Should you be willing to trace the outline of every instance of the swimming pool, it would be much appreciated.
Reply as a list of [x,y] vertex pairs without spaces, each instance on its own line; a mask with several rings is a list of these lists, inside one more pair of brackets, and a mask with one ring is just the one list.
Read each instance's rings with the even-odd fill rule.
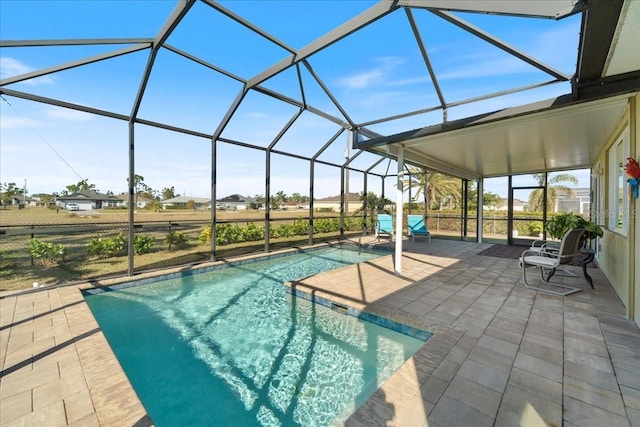
[[270,259],[264,259],[207,272],[186,275],[106,292],[86,295],[86,300],[138,395],[157,426],[198,425],[276,426],[280,425],[321,426],[340,424],[422,345],[424,341],[286,294],[283,282],[380,256],[381,252],[362,252],[333,248],[323,248]]

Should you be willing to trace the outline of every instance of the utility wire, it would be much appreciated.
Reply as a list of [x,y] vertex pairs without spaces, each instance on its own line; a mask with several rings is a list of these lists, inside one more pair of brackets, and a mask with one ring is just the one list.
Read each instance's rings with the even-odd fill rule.
[[26,120],[22,116],[12,104],[0,93],[0,98],[8,105],[9,105],[20,119],[40,138],[59,159],[72,171],[81,179],[79,180],[84,180],[84,178],[63,158],[44,137]]

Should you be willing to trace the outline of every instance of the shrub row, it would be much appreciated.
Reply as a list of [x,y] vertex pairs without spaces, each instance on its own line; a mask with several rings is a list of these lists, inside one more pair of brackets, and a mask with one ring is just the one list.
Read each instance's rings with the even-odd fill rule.
[[[128,238],[122,233],[118,233],[117,235],[109,237],[95,237],[88,243],[86,248],[88,255],[103,259],[126,254]],[[36,238],[31,238],[28,250],[31,257],[37,260],[41,266],[46,267],[58,262],[63,261],[67,251],[65,246],[61,244],[56,244],[42,241]],[[134,239],[134,253],[139,254],[148,253],[155,244],[155,240],[154,236],[138,235]]]
[[[119,233],[115,236],[109,237],[96,237],[89,242],[87,246],[87,253],[91,256],[96,256],[100,259],[102,259],[125,254],[128,246],[128,239],[123,233]],[[142,254],[150,252],[155,243],[155,239],[153,236],[139,235],[134,236],[134,242],[133,249],[136,254]]]
[[[264,226],[259,226],[251,222],[242,227],[237,224],[227,223],[216,224],[216,244],[220,245],[263,240],[265,235]],[[122,232],[113,236],[105,237],[97,236],[90,240],[86,247],[87,255],[103,259],[126,255],[128,244],[128,237]],[[28,251],[32,258],[37,259],[40,265],[47,267],[64,260],[67,251],[64,245],[46,242],[33,238],[30,242]],[[298,219],[292,224],[279,224],[270,229],[271,238],[285,238],[307,235],[309,227],[309,220]],[[328,233],[340,231],[340,220],[336,218],[320,218],[314,220],[314,233]],[[168,250],[187,247],[188,243],[188,237],[181,231],[170,231],[163,240],[168,246]],[[150,252],[155,243],[155,237],[144,235],[135,235],[133,249],[136,254],[144,254]],[[356,231],[362,229],[362,218],[356,217],[345,218],[345,231]],[[199,240],[204,243],[211,240],[211,226],[207,224],[200,233]]]
[[[265,228],[250,222],[244,228],[234,223],[222,223],[216,224],[216,244],[221,246],[236,243],[256,241],[263,240],[265,235]],[[270,228],[270,238],[284,238],[296,236],[304,236],[308,234],[309,230],[309,221],[302,219],[296,219],[293,224],[286,224],[282,223],[276,226]],[[314,220],[314,233],[328,233],[340,231],[340,220],[336,218],[319,218]],[[356,217],[347,217],[344,223],[345,231],[354,231],[361,230],[363,225],[362,218]],[[206,243],[211,240],[211,225],[206,225],[200,233],[199,238],[201,242]]]

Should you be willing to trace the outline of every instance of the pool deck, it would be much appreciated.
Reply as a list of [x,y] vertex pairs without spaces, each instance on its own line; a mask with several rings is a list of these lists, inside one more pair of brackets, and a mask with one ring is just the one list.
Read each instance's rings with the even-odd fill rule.
[[[414,243],[405,240],[401,275],[394,274],[392,254],[287,284],[305,292],[433,332],[434,336],[395,373],[364,405],[345,422],[345,426],[425,426],[436,427],[463,426],[640,426],[640,329],[624,316],[624,307],[599,269],[589,269],[596,289],[592,291],[582,277],[560,279],[581,287],[584,291],[565,297],[554,296],[522,287],[517,260],[476,255],[491,245],[434,239],[430,243],[420,238]],[[79,291],[96,283],[2,294],[0,301],[0,422],[1,426],[147,426],[152,424]]]

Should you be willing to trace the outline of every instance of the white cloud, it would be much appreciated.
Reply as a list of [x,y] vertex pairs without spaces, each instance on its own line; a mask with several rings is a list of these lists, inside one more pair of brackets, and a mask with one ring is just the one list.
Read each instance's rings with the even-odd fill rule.
[[88,121],[93,119],[93,115],[91,114],[75,110],[62,108],[58,108],[54,107],[45,110],[44,112],[47,117],[58,120],[65,120],[78,122],[81,121]]
[[0,118],[0,129],[12,129],[25,128],[38,127],[42,124],[36,120],[31,119],[27,118],[23,118],[18,116],[8,116],[3,114]]
[[390,56],[377,58],[374,60],[379,64],[368,71],[339,79],[338,84],[347,89],[357,90],[366,89],[373,86],[383,85],[387,85],[389,81],[387,76],[392,76],[395,69],[405,62],[402,58]]
[[486,55],[485,59],[481,61],[471,60],[457,68],[452,68],[446,72],[436,73],[437,77],[439,81],[458,79],[463,79],[485,77],[508,75],[518,74],[537,71],[532,66],[514,57],[504,57],[496,58],[495,55]]
[[[13,77],[31,72],[35,70],[17,59],[9,57],[0,57],[0,78],[4,79],[9,77]],[[40,77],[27,80],[20,83],[31,85],[42,84],[52,84],[54,81],[52,77],[48,76],[42,76]]]
[[268,114],[261,112],[256,111],[254,112],[248,113],[247,116],[248,118],[257,119],[264,119],[269,117]]
[[339,84],[349,89],[364,89],[371,86],[375,83],[379,81],[383,75],[382,71],[379,69],[375,69],[370,71],[347,77],[340,79]]

